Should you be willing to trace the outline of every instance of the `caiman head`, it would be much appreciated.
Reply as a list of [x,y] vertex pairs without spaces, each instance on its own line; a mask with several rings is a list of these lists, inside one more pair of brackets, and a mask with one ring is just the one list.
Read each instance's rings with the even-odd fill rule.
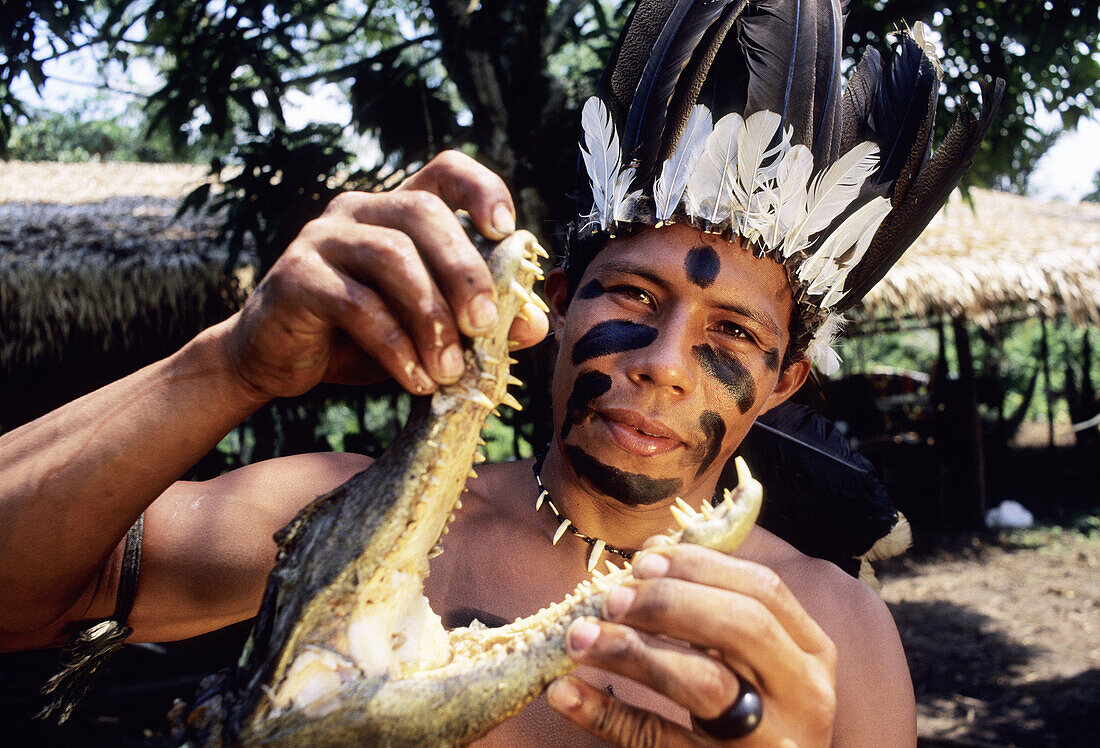
[[[405,429],[387,452],[371,467],[309,505],[275,537],[280,547],[253,633],[236,667],[201,694],[186,720],[186,733],[208,745],[321,745],[442,746],[467,744],[520,710],[552,681],[575,667],[565,652],[564,633],[574,618],[599,614],[605,589],[629,576],[629,569],[594,574],[563,601],[501,628],[469,627],[446,631],[422,593],[429,562],[460,503],[472,463],[485,460],[477,449],[484,420],[500,404],[519,406],[506,387],[519,382],[509,375],[508,331],[526,303],[542,304],[531,286],[541,275],[539,260],[547,256],[530,233],[519,231],[492,248],[485,257],[494,279],[500,322],[487,335],[469,341],[463,378],[416,403]],[[683,539],[730,552],[747,535],[759,511],[762,489],[740,462],[738,490],[716,506],[695,510],[683,503],[672,511],[683,530]]]

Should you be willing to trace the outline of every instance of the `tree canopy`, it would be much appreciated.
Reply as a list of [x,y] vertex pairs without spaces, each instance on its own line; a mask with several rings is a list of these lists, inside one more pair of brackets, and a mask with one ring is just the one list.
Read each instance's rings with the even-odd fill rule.
[[[161,70],[161,86],[142,102],[148,129],[166,134],[178,150],[197,140],[228,157],[214,160],[216,170],[229,163],[248,167],[219,199],[220,206],[249,194],[251,207],[237,209],[231,235],[252,232],[267,258],[278,254],[300,224],[312,216],[335,190],[384,184],[442,149],[459,146],[503,175],[517,197],[521,224],[549,236],[552,216],[561,214],[573,183],[576,158],[576,109],[587,98],[629,7],[629,0],[480,0],[121,0],[99,0],[89,3],[60,0],[11,0],[0,7],[0,147],[10,144],[13,126],[28,119],[29,111],[11,86],[22,75],[37,89],[46,81],[45,61],[89,47],[101,65],[125,65],[141,56]],[[846,56],[854,60],[867,43],[887,47],[886,32],[923,18],[941,35],[947,99],[973,93],[981,76],[1000,76],[1008,82],[1005,106],[970,175],[970,182],[1022,192],[1038,159],[1051,142],[1035,122],[1039,108],[1058,112],[1067,128],[1100,105],[1099,0],[1001,2],[997,0],[851,0],[847,28]],[[291,127],[286,114],[289,97],[327,83],[338,85],[351,102],[350,125]],[[374,137],[381,155],[369,164],[356,160],[349,144],[354,135]],[[937,126],[944,131],[952,118],[940,117]]]

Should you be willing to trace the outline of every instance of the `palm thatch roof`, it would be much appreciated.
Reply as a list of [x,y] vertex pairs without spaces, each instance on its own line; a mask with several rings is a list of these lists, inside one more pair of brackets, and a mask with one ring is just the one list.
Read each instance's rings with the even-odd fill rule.
[[[218,238],[219,222],[212,217],[190,214],[176,220],[175,213],[182,197],[206,178],[202,166],[110,163],[73,164],[0,162],[0,369],[11,382],[32,388],[40,380],[61,378],[61,372],[94,386],[169,353],[204,327],[227,317],[240,301],[237,281],[227,267],[227,253]],[[11,425],[10,402],[0,404],[0,427]],[[96,367],[109,358],[116,363],[102,371]],[[76,387],[68,395],[81,394]]]
[[1100,323],[1100,205],[1047,203],[1004,193],[972,189],[973,209],[957,192],[923,234],[864,301],[861,309],[852,314],[857,327],[867,330],[875,319],[963,317],[984,326],[1024,316],[1067,317],[1078,324]]

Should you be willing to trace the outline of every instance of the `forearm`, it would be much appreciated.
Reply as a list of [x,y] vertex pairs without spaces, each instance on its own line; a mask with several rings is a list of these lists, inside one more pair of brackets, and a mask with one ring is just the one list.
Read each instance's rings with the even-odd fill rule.
[[263,398],[243,387],[228,363],[224,341],[229,325],[224,323],[206,331],[175,354],[0,437],[0,631],[28,631],[49,623],[69,610],[96,577],[127,530],[148,505],[252,411],[263,403]]

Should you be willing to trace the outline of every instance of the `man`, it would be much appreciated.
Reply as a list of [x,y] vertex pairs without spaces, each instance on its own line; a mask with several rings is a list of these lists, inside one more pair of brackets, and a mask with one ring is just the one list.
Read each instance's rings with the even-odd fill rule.
[[[427,394],[460,374],[459,338],[486,329],[495,319],[487,270],[451,211],[465,209],[482,235],[496,240],[514,229],[512,200],[500,179],[461,154],[445,152],[391,193],[342,195],[294,241],[237,315],[201,334],[176,354],[0,438],[0,647],[7,650],[60,644],[71,622],[109,617],[115,605],[126,532],[144,511],[144,551],[130,623],[134,642],[185,638],[255,614],[275,548],[270,537],[306,503],[370,464],[365,457],[337,454],[289,457],[246,467],[202,484],[176,479],[247,415],[273,398],[299,395],[322,381],[363,382],[390,375],[412,393]],[[624,162],[613,133],[646,77],[636,65],[611,118],[585,106],[586,155],[593,207],[578,223],[568,268],[546,278],[553,330],[560,346],[554,377],[554,438],[533,474],[531,461],[488,466],[469,485],[471,494],[432,568],[427,591],[436,610],[452,625],[477,617],[487,624],[528,614],[561,597],[586,575],[590,548],[576,532],[553,542],[563,521],[534,503],[543,486],[569,525],[628,556],[669,526],[668,508],[677,496],[697,505],[713,494],[719,473],[756,416],[793,395],[808,374],[807,350],[822,355],[817,330],[834,309],[848,272],[862,283],[873,273],[844,249],[863,244],[864,224],[842,248],[830,229],[798,232],[765,197],[810,190],[802,142],[823,148],[815,174],[838,158],[840,140],[774,131],[751,139],[763,154],[740,209],[721,215],[709,185],[667,203],[651,178],[676,158],[694,119],[684,116],[677,127],[640,127],[637,152],[652,150],[650,169],[638,167],[642,199],[617,172]],[[575,622],[567,643],[581,670],[485,738],[489,745],[579,745],[596,738],[627,746],[724,742],[740,745],[913,745],[916,712],[904,654],[886,607],[871,591],[825,562],[807,558],[759,527],[733,557],[690,546],[650,547],[636,559],[634,584],[612,592],[601,620]],[[676,10],[663,7],[655,24],[628,25],[608,76],[633,47],[649,50]],[[813,101],[805,88],[835,77],[820,74],[768,77],[794,101]],[[547,320],[532,306],[511,336],[525,346],[545,336]],[[706,125],[729,154],[738,132],[724,120]],[[821,272],[807,261],[822,244],[837,253]],[[745,109],[744,132],[758,134],[770,115],[753,119]],[[692,49],[709,26],[684,24],[697,37],[680,45]],[[686,4],[690,12],[712,13],[721,3]],[[815,19],[812,27],[834,43],[840,36]],[[909,142],[904,151],[924,154],[927,142]],[[840,211],[823,224],[852,226]],[[839,4],[830,3],[829,23],[839,23]],[[754,690],[763,709],[743,708]]]
[[[369,464],[367,458],[341,454],[294,456],[246,467],[205,483],[172,482],[248,413],[274,397],[298,395],[322,380],[360,381],[381,367],[416,393],[450,380],[445,353],[460,331],[475,333],[479,294],[488,289],[488,275],[450,209],[466,208],[484,234],[497,237],[511,229],[512,202],[499,178],[458,153],[442,154],[393,193],[343,196],[303,232],[241,310],[172,356],[0,438],[4,466],[2,647],[10,650],[61,644],[72,621],[107,617],[114,608],[123,535],[140,512],[146,512],[141,578],[130,622],[134,641],[164,641],[195,635],[254,615],[274,556],[271,535],[307,502]],[[737,696],[736,671],[758,680],[766,717],[755,738],[793,737],[798,745],[829,743],[836,700],[836,743],[912,744],[914,711],[904,658],[886,608],[871,592],[829,564],[809,559],[757,528],[737,561],[699,548],[661,548],[669,570],[639,584],[633,606],[618,622],[578,625],[570,638],[577,660],[608,672],[587,672],[600,689],[571,692],[575,679],[551,689],[554,705],[605,739],[632,746],[649,729],[684,731],[688,713],[713,718]],[[678,225],[624,241],[601,253],[583,277],[607,289],[599,297],[567,299],[565,275],[556,271],[546,282],[563,359],[555,375],[555,433],[572,424],[564,443],[622,471],[680,480],[679,495],[696,502],[713,491],[719,470],[757,413],[789,396],[807,374],[804,361],[779,372],[766,363],[786,347],[791,295],[779,266],[714,237]],[[587,545],[571,536],[551,545],[557,522],[533,509],[537,488],[529,461],[483,468],[429,578],[428,596],[444,617],[469,608],[490,621],[525,615],[563,595],[586,574]],[[559,508],[578,526],[619,548],[634,549],[668,527],[671,496],[611,496],[592,485],[551,449],[541,475]],[[663,344],[568,364],[576,342],[594,321],[610,316],[653,323]],[[690,350],[715,334],[746,353],[755,394],[748,409],[731,408],[729,387],[707,372]],[[565,724],[538,702],[490,736],[503,745],[581,743]],[[595,364],[616,381],[609,404],[569,415],[563,407],[579,376]],[[686,255],[701,246],[715,247],[722,264],[711,292],[690,279],[683,266]],[[685,627],[723,633],[728,651],[714,641],[698,642],[722,658],[668,647],[648,634],[661,631],[691,642]],[[714,457],[696,429],[705,405],[728,412],[726,437]],[[661,241],[666,262],[640,275],[627,269],[634,253],[648,241]],[[541,314],[530,309],[534,323],[517,323],[512,336],[523,344],[543,337]],[[620,696],[661,711],[659,723],[624,710]],[[439,336],[414,338],[428,324],[402,325],[404,317],[441,322]],[[662,565],[656,560],[638,567],[645,574]],[[424,296],[403,294],[409,287],[426,289]]]

